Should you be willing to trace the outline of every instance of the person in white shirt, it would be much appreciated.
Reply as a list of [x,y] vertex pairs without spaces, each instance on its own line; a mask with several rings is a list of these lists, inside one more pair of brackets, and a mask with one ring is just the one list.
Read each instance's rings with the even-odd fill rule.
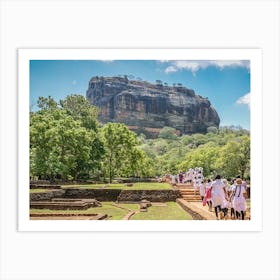
[[193,181],[194,195],[196,195],[198,188],[198,182],[196,176],[195,178],[194,176]]
[[233,197],[232,204],[236,214],[237,220],[241,215],[241,219],[244,220],[245,218],[246,205],[246,201],[245,197],[246,189],[244,185],[242,185],[242,179],[238,178],[235,182],[236,185],[234,193],[233,192]]
[[203,201],[205,194],[205,186],[203,181],[201,181],[199,185],[199,191],[201,198],[202,202]]
[[221,176],[219,175],[217,175],[214,182],[212,183],[211,188],[212,188],[211,195],[213,207],[214,207],[217,220],[219,219],[219,217],[220,215],[220,219],[225,218],[227,214],[227,208],[224,207],[224,206],[226,199],[226,195],[227,197],[225,186],[223,182],[221,180]]
[[176,176],[175,175],[171,175],[171,182],[172,186],[176,186]]
[[231,214],[230,212],[231,219],[235,219],[235,211],[232,204],[233,196],[234,192],[236,187],[234,183],[234,179],[233,179],[230,184],[228,191],[228,193],[229,201],[231,205],[230,209],[231,207]]

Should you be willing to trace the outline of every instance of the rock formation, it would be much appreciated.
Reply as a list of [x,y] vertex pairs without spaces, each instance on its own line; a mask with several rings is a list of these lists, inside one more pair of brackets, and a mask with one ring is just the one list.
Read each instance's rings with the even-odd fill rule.
[[150,132],[155,135],[165,126],[172,127],[176,129],[180,134],[203,133],[207,131],[207,127],[212,126],[218,127],[220,122],[219,116],[207,98],[195,94],[194,90],[181,86],[172,86],[164,85],[158,80],[156,85],[143,81],[128,80],[126,77],[94,77],[89,81],[89,85],[86,96],[91,104],[99,108],[99,119],[100,123],[115,122],[125,123],[131,129],[139,132],[142,131]]

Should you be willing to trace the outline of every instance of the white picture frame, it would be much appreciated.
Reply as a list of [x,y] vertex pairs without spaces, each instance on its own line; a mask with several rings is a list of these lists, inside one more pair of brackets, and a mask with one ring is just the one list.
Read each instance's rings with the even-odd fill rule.
[[[262,182],[262,157],[261,153],[262,149],[262,125],[261,127],[262,119],[262,68],[261,59],[262,53],[260,49],[181,49],[176,49],[18,49],[18,81],[19,111],[18,118],[19,126],[19,168],[19,196],[18,219],[18,227],[19,231],[75,231],[78,227],[80,231],[198,231],[260,231],[262,228],[262,202],[261,195],[263,187],[255,182]],[[175,221],[124,221],[58,220],[30,220],[29,215],[29,106],[30,70],[29,68],[31,60],[250,60],[251,87],[251,126],[251,184],[252,188],[251,195],[251,219],[243,221],[232,220],[222,221],[209,220]]]

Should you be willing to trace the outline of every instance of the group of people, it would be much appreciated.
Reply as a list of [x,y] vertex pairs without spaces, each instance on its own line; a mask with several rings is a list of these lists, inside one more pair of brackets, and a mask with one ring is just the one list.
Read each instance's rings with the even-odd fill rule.
[[222,180],[220,175],[217,175],[213,183],[209,178],[206,184],[201,183],[199,189],[201,198],[204,206],[207,204],[211,212],[213,206],[215,210],[216,219],[227,219],[229,214],[228,211],[230,208],[230,215],[231,219],[240,219],[244,220],[245,218],[247,206],[246,205],[247,186],[245,181],[242,180],[239,176],[231,181],[229,184],[227,180]]
[[172,185],[176,185],[176,183],[193,183],[195,187],[196,186],[199,185],[203,180],[203,168],[201,167],[197,167],[194,169],[190,168],[187,172],[184,173],[181,171],[180,170],[176,177],[176,175],[171,175],[171,183]]
[[230,215],[231,219],[240,219],[244,220],[246,213],[246,201],[247,187],[246,182],[242,180],[239,176],[231,180],[222,179],[220,175],[216,176],[215,180],[205,179],[203,176],[203,168],[199,167],[193,169],[191,168],[184,173],[180,170],[176,177],[176,175],[171,175],[171,184],[175,185],[178,183],[189,183],[193,185],[194,189],[194,195],[196,195],[198,191],[201,197],[204,206],[208,205],[210,212],[214,207],[215,211],[216,219],[227,219],[229,215],[229,208],[230,210]]

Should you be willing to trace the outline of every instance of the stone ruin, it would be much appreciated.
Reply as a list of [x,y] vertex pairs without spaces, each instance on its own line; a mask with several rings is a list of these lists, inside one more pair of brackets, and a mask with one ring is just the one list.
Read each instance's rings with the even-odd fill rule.
[[72,199],[56,198],[51,199],[53,200],[47,201],[31,201],[30,204],[30,208],[33,209],[40,209],[59,210],[85,210],[92,207],[101,207],[102,205],[100,202],[95,199]]
[[73,213],[69,214],[65,213],[34,213],[30,214],[30,219],[33,220],[103,220],[108,218],[108,215],[106,214],[85,214]]
[[142,201],[141,199],[140,206],[140,212],[146,212],[148,211],[148,207],[150,207],[152,205],[151,202],[145,199],[143,199]]
[[61,189],[61,185],[44,184],[32,184],[34,183],[30,184],[30,189]]

